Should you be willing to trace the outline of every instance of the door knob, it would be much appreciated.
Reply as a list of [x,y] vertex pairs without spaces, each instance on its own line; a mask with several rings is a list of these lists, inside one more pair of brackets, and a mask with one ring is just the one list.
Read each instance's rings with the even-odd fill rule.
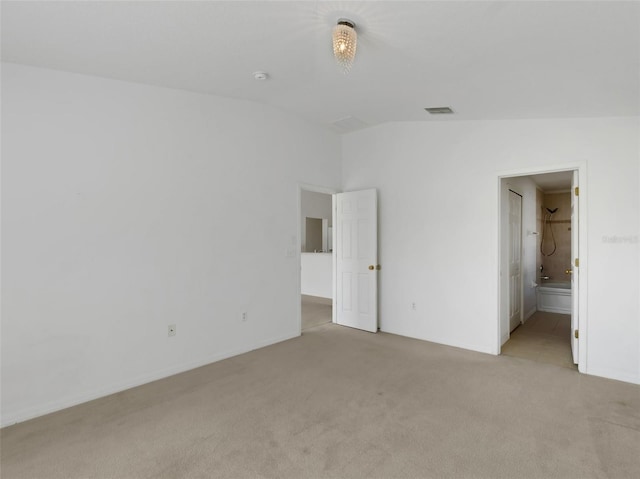
[[375,268],[375,266],[373,265],[369,265],[368,268],[370,270],[374,270]]
[[567,269],[566,271],[565,269],[565,274],[572,274],[573,271],[571,269]]

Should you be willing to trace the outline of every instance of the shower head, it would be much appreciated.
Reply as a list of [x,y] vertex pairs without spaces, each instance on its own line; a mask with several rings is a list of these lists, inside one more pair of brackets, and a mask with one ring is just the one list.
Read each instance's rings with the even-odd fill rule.
[[553,209],[553,210],[549,208],[546,208],[547,210],[550,214],[554,214],[558,209],[558,208]]

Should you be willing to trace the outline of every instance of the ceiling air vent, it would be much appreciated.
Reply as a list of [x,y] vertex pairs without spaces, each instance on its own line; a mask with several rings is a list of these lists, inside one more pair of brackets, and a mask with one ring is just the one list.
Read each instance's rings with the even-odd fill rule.
[[424,109],[429,113],[432,114],[450,114],[454,113],[452,109],[449,107],[428,107]]

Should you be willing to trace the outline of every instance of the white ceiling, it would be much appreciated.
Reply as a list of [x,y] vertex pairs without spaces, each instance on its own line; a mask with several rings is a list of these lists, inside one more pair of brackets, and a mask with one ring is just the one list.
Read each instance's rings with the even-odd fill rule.
[[561,172],[557,172],[533,175],[528,177],[535,182],[543,191],[548,192],[570,191],[572,182],[573,171],[563,171]]
[[[328,1],[126,2],[121,1],[45,2],[2,1],[2,60],[266,103],[294,113],[316,123],[329,124],[349,116],[346,129],[359,128],[358,119],[367,126],[392,121],[542,118],[640,115],[640,2],[589,2],[373,1],[339,2]],[[332,59],[330,32],[339,17],[354,19],[359,36],[356,62],[350,74],[343,76]],[[432,117],[422,109],[428,106],[452,106],[455,115]],[[262,83],[253,79],[252,71],[266,70],[271,77]]]

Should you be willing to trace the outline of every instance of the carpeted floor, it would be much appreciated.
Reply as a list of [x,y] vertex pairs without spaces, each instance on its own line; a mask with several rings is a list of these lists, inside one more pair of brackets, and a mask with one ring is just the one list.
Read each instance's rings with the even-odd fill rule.
[[570,342],[571,326],[571,315],[543,312],[535,312],[524,324],[519,326],[511,333],[511,337],[502,347],[501,354],[522,358],[578,370],[573,361]]
[[382,333],[373,334],[329,324],[309,329],[304,336],[1,430],[2,478],[375,478],[640,478],[640,386],[583,375],[570,369],[507,356],[491,356]]
[[303,331],[332,321],[332,299],[305,295],[301,295],[301,305],[302,329]]

